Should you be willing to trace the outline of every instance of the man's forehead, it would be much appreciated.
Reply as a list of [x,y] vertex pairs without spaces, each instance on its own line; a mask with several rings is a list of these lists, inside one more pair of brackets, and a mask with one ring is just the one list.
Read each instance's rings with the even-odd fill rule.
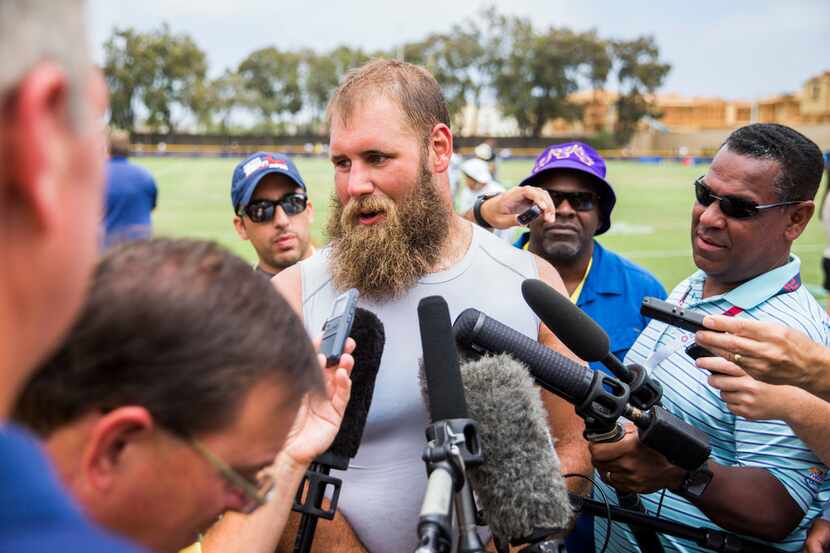
[[367,92],[331,111],[330,147],[332,155],[338,155],[338,149],[344,147],[343,139],[357,140],[360,144],[349,144],[349,146],[363,146],[359,149],[372,150],[386,143],[397,142],[403,139],[417,139],[417,135],[409,123],[405,113],[397,100],[379,92]]
[[254,199],[275,193],[281,195],[292,192],[301,192],[302,188],[294,181],[285,175],[277,173],[272,173],[264,176],[257,185],[252,197]]
[[549,171],[548,174],[541,175],[537,185],[546,189],[561,189],[587,191],[595,191],[595,187],[587,180],[576,174],[557,171]]
[[728,186],[731,192],[741,191],[762,196],[776,195],[775,182],[781,171],[780,164],[774,159],[757,158],[739,154],[724,147],[718,153],[708,171],[706,181],[708,186]]

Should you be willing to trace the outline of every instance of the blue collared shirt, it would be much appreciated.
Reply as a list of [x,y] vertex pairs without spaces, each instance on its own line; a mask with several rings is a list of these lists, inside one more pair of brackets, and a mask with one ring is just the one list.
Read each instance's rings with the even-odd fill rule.
[[139,549],[96,528],[88,522],[57,481],[53,470],[36,441],[24,431],[11,425],[0,426],[0,553],[22,552],[31,553],[139,553]]
[[[801,551],[811,522],[819,515],[830,494],[830,482],[826,479],[828,468],[794,433],[783,420],[750,420],[732,413],[720,396],[720,391],[708,385],[709,372],[696,367],[695,362],[684,352],[684,347],[694,341],[694,334],[653,320],[637,340],[626,360],[648,366],[651,376],[663,385],[662,404],[669,412],[706,433],[712,448],[712,459],[727,467],[761,467],[775,477],[805,514],[796,529],[775,546],[786,551]],[[787,264],[760,275],[724,294],[702,298],[706,273],[698,271],[675,287],[668,302],[708,314],[720,314],[740,308],[735,317],[775,322],[804,332],[814,341],[826,347],[830,344],[830,318],[800,283],[799,259],[793,255]],[[649,515],[654,515],[661,505],[663,516],[680,523],[702,528],[716,526],[707,516],[685,499],[671,492],[639,495]],[[633,536],[625,525],[615,525],[608,551],[631,553],[638,552]],[[704,552],[703,548],[679,538],[662,536],[665,552]],[[614,496],[607,485],[597,479],[595,498],[601,498],[600,489],[614,502]],[[596,537],[601,540],[607,528],[603,521],[596,519]]]
[[105,213],[104,219],[105,245],[110,246],[124,240],[149,237],[151,233],[151,213],[157,204],[157,186],[151,174],[144,168],[131,163],[124,157],[112,157],[107,167],[107,175]]
[[[576,305],[592,318],[609,336],[611,352],[622,360],[650,319],[641,315],[639,311],[644,296],[652,296],[664,300],[667,295],[663,286],[650,272],[615,253],[606,249],[595,239],[591,267]],[[522,249],[529,239],[529,233],[524,233],[514,245]],[[599,362],[592,362],[590,368],[611,374],[609,370]]]

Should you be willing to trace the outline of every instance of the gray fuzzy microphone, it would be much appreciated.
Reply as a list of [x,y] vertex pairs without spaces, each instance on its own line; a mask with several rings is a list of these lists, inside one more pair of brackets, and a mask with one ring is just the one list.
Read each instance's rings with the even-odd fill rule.
[[568,528],[571,520],[572,510],[565,484],[560,472],[560,462],[554,449],[540,393],[526,367],[507,354],[483,356],[479,359],[462,363],[461,372],[470,418],[478,422],[480,429],[480,441],[485,460],[481,466],[471,468],[468,474],[490,530],[499,537],[511,541],[527,539],[541,530],[545,533],[554,533]]
[[[477,497],[479,507],[492,533],[504,540],[522,542],[559,532],[570,527],[572,508],[548,427],[547,416],[540,394],[527,368],[508,354],[493,355],[489,354],[474,360],[463,360],[460,369],[469,417],[479,424],[479,439],[485,463],[466,472]],[[422,365],[420,374],[422,396],[429,410],[429,399]]]

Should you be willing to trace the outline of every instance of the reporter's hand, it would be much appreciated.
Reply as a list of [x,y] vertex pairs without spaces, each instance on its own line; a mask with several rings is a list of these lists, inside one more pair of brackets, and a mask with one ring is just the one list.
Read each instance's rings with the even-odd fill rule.
[[830,550],[830,521],[819,518],[814,521],[809,531],[804,549],[804,553],[824,553]]
[[[350,373],[354,365],[354,360],[351,354],[354,350],[356,345],[353,339],[347,338],[345,350],[337,366],[327,367],[325,357],[318,352],[318,359],[325,383],[325,394],[308,393],[304,398],[281,453],[301,465],[307,465],[316,457],[328,449],[338,432],[350,397],[351,387]],[[315,341],[315,349],[319,350],[320,339]]]
[[719,390],[721,398],[735,415],[754,420],[787,420],[790,414],[790,408],[799,405],[800,399],[805,392],[794,387],[768,384],[752,378],[738,365],[721,357],[704,357],[696,361],[697,366],[713,373],[708,377],[709,385]]
[[703,331],[696,333],[696,342],[716,354],[737,364],[751,376],[761,381],[773,384],[787,384],[801,387],[812,391],[814,384],[822,380],[830,370],[828,355],[824,348],[799,331],[774,323],[720,315],[704,317],[704,325],[722,333]]
[[533,186],[515,186],[509,190],[484,202],[481,207],[481,215],[488,224],[496,229],[507,229],[519,225],[518,216],[534,205],[538,206],[543,212],[537,219],[550,223],[554,223],[556,216],[556,210],[550,195],[543,189]]
[[622,492],[651,493],[659,490],[679,488],[686,474],[685,470],[670,463],[663,455],[644,445],[640,441],[634,424],[628,423],[625,427],[625,436],[619,441],[611,443],[589,443],[592,462],[598,471],[602,480]]

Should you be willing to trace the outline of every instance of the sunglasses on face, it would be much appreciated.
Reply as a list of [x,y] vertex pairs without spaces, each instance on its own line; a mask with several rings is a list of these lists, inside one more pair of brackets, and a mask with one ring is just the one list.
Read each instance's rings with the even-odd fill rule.
[[307,196],[299,193],[291,193],[284,196],[278,200],[260,199],[254,201],[242,209],[240,215],[246,215],[255,223],[264,223],[272,221],[274,219],[277,207],[282,207],[283,211],[289,216],[297,215],[305,210],[307,205]]
[[801,204],[803,200],[781,202],[769,204],[760,205],[752,201],[731,196],[721,196],[715,195],[712,191],[703,181],[703,177],[699,177],[694,183],[697,202],[706,207],[710,206],[716,199],[719,203],[719,207],[722,213],[728,217],[736,219],[746,219],[751,218],[759,214],[761,210],[790,205]]
[[577,211],[589,211],[593,209],[597,201],[597,195],[592,192],[568,192],[552,190],[547,190],[556,208],[560,207],[563,201],[567,200],[570,206]]

